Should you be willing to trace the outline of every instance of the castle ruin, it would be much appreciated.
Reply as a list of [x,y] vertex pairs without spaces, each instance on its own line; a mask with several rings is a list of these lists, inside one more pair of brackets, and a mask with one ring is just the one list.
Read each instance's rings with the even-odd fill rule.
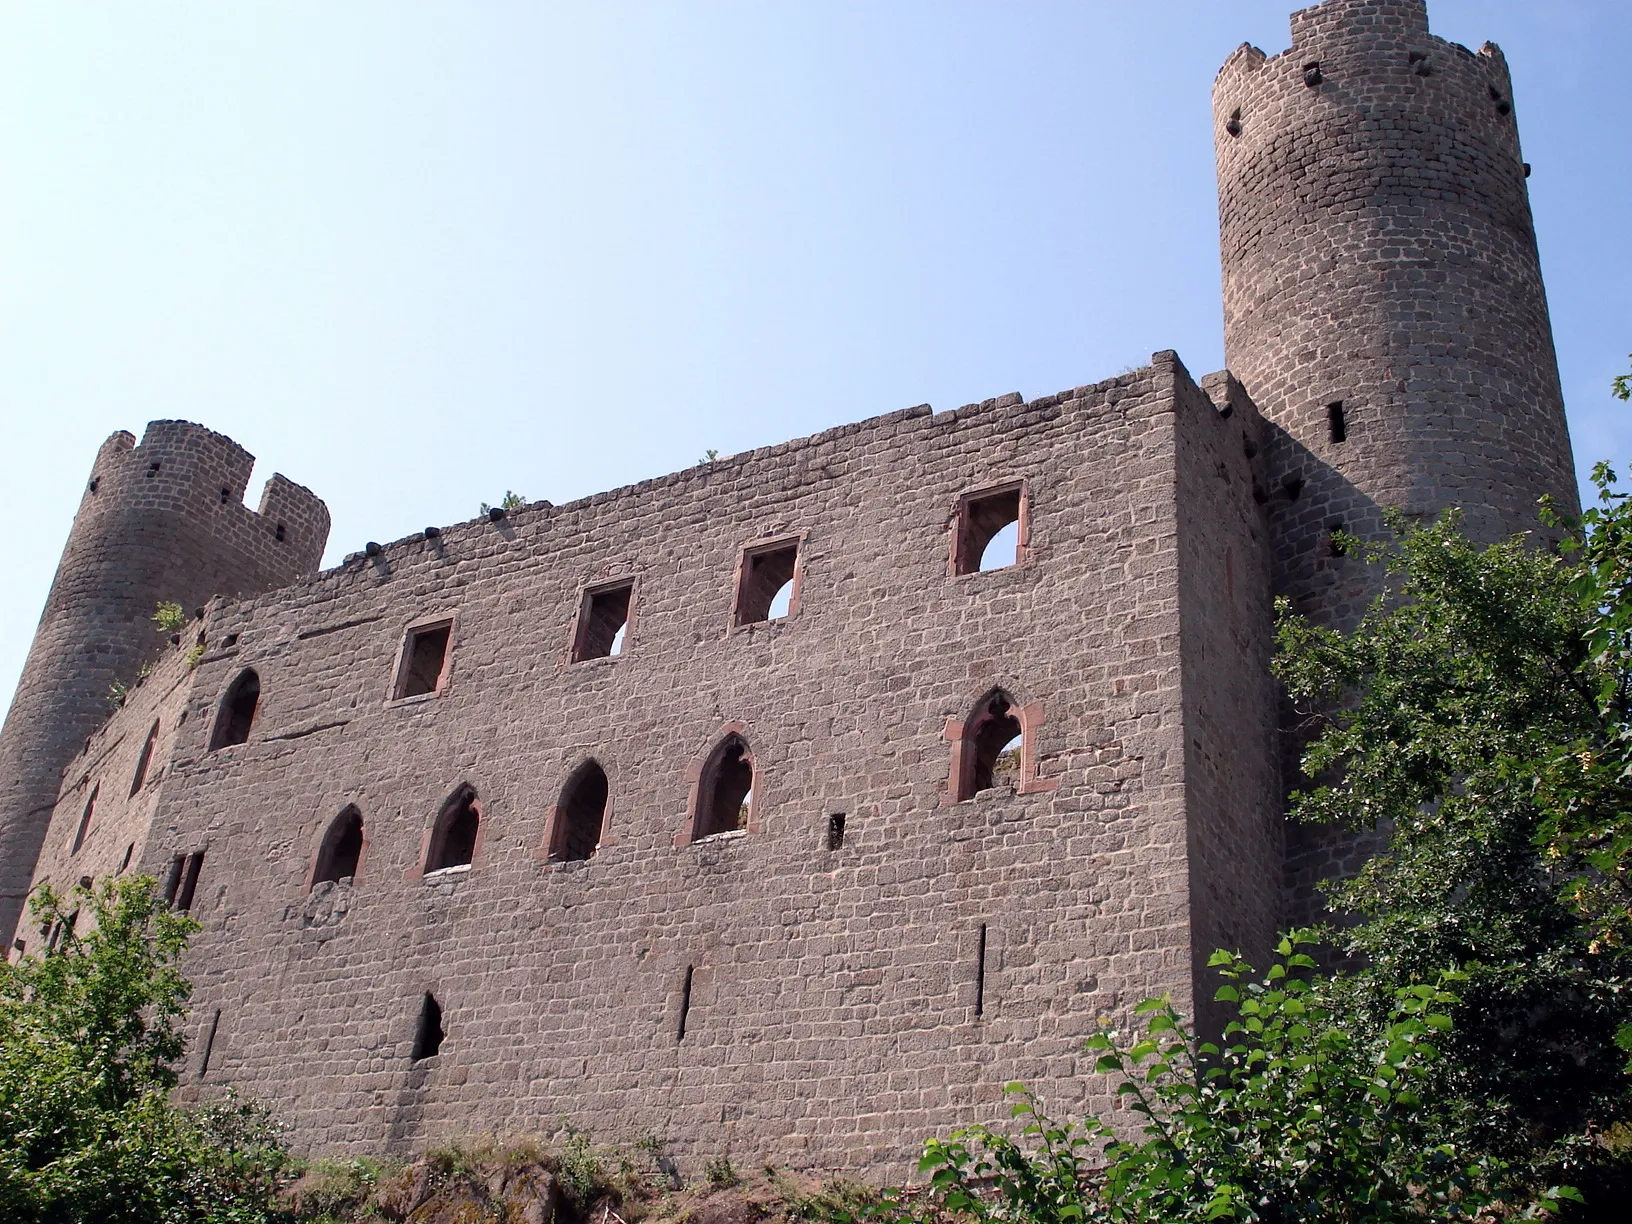
[[[185,1095],[225,1081],[269,1100],[306,1149],[397,1152],[456,1134],[552,1131],[564,1121],[606,1137],[656,1130],[684,1160],[720,1151],[802,1167],[905,1166],[928,1136],[991,1114],[1005,1081],[1026,1080],[1059,1112],[1115,1107],[1081,1042],[1097,1023],[1156,993],[1211,1024],[1206,956],[1222,945],[1262,958],[1276,930],[1315,912],[1317,884],[1364,852],[1352,839],[1286,827],[1279,697],[1269,675],[1273,595],[1328,624],[1350,625],[1379,587],[1376,572],[1331,545],[1334,531],[1375,538],[1389,506],[1424,519],[1454,505],[1481,540],[1533,529],[1543,494],[1575,506],[1572,462],[1505,61],[1493,45],[1474,52],[1430,35],[1424,0],[1331,0],[1293,14],[1290,51],[1237,50],[1213,86],[1228,370],[1197,379],[1168,351],[1140,370],[1052,396],[900,411],[558,506],[543,502],[374,546],[318,573],[329,516],[310,492],[274,476],[256,514],[241,505],[252,459],[225,437],[181,421],[113,435],[98,454],[0,743],[0,920],[19,955],[53,939],[21,915],[29,887],[143,871],[204,925],[184,966],[196,985]],[[160,599],[200,613],[167,647],[149,622]],[[110,718],[106,692],[136,682]]]

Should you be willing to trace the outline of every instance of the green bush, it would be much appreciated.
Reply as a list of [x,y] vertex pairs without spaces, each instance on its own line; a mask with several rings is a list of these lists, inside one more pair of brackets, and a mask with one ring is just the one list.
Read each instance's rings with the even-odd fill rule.
[[54,948],[0,967],[0,1219],[38,1222],[113,1221],[215,1224],[247,1224],[266,1220],[288,1159],[280,1132],[263,1108],[230,1095],[194,1110],[174,1107],[168,1099],[184,1044],[179,1029],[190,988],[176,964],[197,924],[156,897],[151,878],[138,877],[62,895],[40,888],[30,908],[35,922],[58,933]]
[[[1370,1036],[1351,1032],[1311,979],[1315,962],[1299,948],[1314,941],[1312,932],[1299,932],[1281,941],[1279,962],[1259,981],[1238,956],[1220,951],[1211,960],[1227,980],[1216,998],[1237,1005],[1222,1045],[1195,1041],[1167,999],[1146,1000],[1137,1010],[1145,1031],[1130,1044],[1108,1029],[1089,1039],[1099,1072],[1124,1076],[1117,1092],[1144,1121],[1141,1138],[1123,1138],[1099,1117],[1068,1124],[1049,1120],[1024,1085],[1009,1085],[1022,1126],[1018,1136],[975,1125],[927,1145],[920,1169],[932,1175],[929,1211],[898,1196],[890,1213],[911,1218],[951,1211],[981,1221],[1026,1221],[1032,1224],[1182,1224],[1193,1221],[1262,1221],[1277,1224],[1344,1224],[1473,1220],[1499,1200],[1506,1168],[1490,1157],[1460,1149],[1430,1098],[1442,1036],[1450,1030],[1451,981],[1399,989],[1387,1024]],[[1578,1195],[1567,1187],[1532,1195],[1534,1215]]]

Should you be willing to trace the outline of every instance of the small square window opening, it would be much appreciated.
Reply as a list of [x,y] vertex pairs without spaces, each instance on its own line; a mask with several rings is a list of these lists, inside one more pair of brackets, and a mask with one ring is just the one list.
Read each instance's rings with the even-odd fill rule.
[[1022,560],[1024,543],[1021,537],[1023,514],[1023,490],[1017,486],[967,496],[960,502],[954,550],[954,572],[959,575],[1014,566]]
[[448,661],[452,624],[451,620],[412,628],[408,632],[402,653],[398,678],[393,697],[399,699],[436,693],[439,689]]
[[793,541],[750,549],[743,554],[737,595],[735,624],[742,625],[780,619],[791,614],[794,607],[799,542]]
[[615,585],[589,589],[585,592],[578,619],[572,653],[573,662],[620,655],[626,642],[631,610],[633,583],[626,582]]

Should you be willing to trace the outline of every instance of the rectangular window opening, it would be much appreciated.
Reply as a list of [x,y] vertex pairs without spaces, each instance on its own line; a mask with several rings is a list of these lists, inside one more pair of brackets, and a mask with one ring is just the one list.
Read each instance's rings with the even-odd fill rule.
[[624,582],[616,585],[590,589],[585,592],[580,610],[572,656],[574,662],[620,655],[624,647],[631,608],[633,582]]
[[179,877],[179,887],[174,895],[173,909],[182,912],[190,911],[194,900],[199,876],[204,856],[204,851],[197,851],[186,856]]
[[692,998],[694,967],[688,964],[684,977],[676,1037],[677,1044],[684,1041]]
[[1343,537],[1345,526],[1343,520],[1332,520],[1327,523],[1329,554],[1333,557],[1341,557],[1345,555],[1345,547]]
[[791,614],[794,609],[795,579],[799,546],[797,540],[745,550],[740,568],[734,624],[743,625],[780,619]]
[[1345,411],[1342,401],[1335,401],[1327,406],[1329,441],[1334,444],[1345,443],[1347,435]]
[[1019,484],[1011,487],[964,497],[959,504],[954,551],[954,572],[959,575],[1009,567],[1019,563],[1024,555],[1020,533],[1023,505],[1023,492]]
[[846,831],[846,813],[834,813],[829,816],[828,823],[826,845],[828,852],[836,851],[843,847]]
[[982,923],[979,928],[975,990],[974,1013],[977,1018],[984,1015],[988,936],[988,924]]
[[207,1075],[221,1017],[221,1009],[217,1008],[213,1013],[206,1038],[203,1045],[198,1074],[200,1081]]
[[393,697],[398,699],[437,693],[447,662],[452,624],[451,620],[409,629],[404,645],[397,686]]

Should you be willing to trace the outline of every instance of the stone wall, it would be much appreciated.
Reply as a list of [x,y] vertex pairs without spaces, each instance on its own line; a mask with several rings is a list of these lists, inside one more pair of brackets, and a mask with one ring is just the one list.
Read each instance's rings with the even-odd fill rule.
[[[1114,1105],[1080,1046],[1097,1021],[1157,992],[1192,1008],[1193,911],[1205,907],[1206,938],[1261,939],[1261,915],[1228,916],[1250,885],[1223,882],[1226,837],[1264,818],[1255,769],[1221,763],[1194,795],[1187,790],[1187,736],[1221,736],[1220,720],[1265,726],[1264,684],[1243,681],[1262,653],[1243,625],[1263,612],[1268,561],[1239,439],[1251,407],[1223,418],[1170,353],[1139,373],[1025,404],[1013,396],[943,414],[915,408],[556,508],[547,504],[409,539],[258,599],[211,606],[204,659],[164,692],[183,695],[160,725],[179,725],[139,867],[165,879],[176,856],[204,853],[192,910],[206,926],[189,957],[198,1030],[187,1092],[223,1080],[271,1099],[306,1147],[368,1151],[479,1131],[550,1131],[564,1119],[608,1137],[653,1128],[689,1159],[721,1150],[809,1167],[906,1166],[926,1135],[993,1112],[1004,1081],[1029,1079],[1062,1110]],[[964,719],[997,686],[1011,698],[1025,728],[1023,763],[1009,783],[956,802],[950,765]],[[948,573],[961,498],[1019,482],[1026,500],[1023,560],[1005,570]],[[699,764],[733,730],[749,743],[756,768],[749,829],[692,842],[690,818]],[[740,554],[758,540],[800,540],[800,597],[787,618],[740,627],[731,618]],[[587,757],[610,777],[610,809],[597,853],[585,862],[549,862],[544,850],[562,786]],[[568,651],[583,589],[621,576],[635,579],[633,624],[620,655],[572,663]],[[470,868],[424,872],[429,825],[460,784],[475,787],[483,830]],[[405,628],[442,617],[454,621],[449,663],[436,692],[394,698]],[[348,804],[362,812],[367,846],[355,877],[307,888],[324,831]],[[157,715],[142,698],[116,716],[73,785],[126,777],[128,748]],[[259,673],[262,696],[248,743],[209,750],[220,701],[247,666]],[[446,1040],[434,1057],[412,1058],[426,992],[440,1004]],[[1239,574],[1239,585],[1180,581],[1181,556]],[[49,867],[69,880],[87,860],[61,855],[54,832]],[[1181,659],[1184,618],[1216,625]],[[843,845],[829,849],[834,814],[845,814]]]

